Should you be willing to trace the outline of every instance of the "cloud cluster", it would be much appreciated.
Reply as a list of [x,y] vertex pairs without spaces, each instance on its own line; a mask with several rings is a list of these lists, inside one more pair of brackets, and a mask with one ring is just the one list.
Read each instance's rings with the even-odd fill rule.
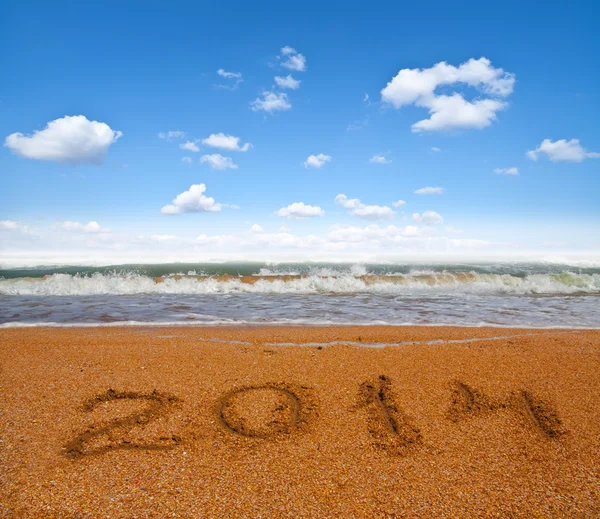
[[171,204],[165,206],[161,209],[161,213],[169,215],[174,214],[179,214],[193,212],[220,212],[225,205],[218,203],[211,197],[207,197],[203,194],[206,192],[206,184],[193,184],[188,190],[181,193],[173,200]]
[[535,162],[543,152],[552,162],[564,161],[577,162],[581,162],[585,159],[590,158],[600,158],[600,153],[594,152],[587,152],[581,145],[579,139],[572,139],[568,141],[565,138],[554,142],[549,139],[544,139],[540,145],[535,150],[527,151],[527,156]]
[[246,152],[252,147],[251,143],[246,143],[242,146],[240,146],[240,138],[222,133],[218,133],[216,134],[212,134],[208,137],[202,140],[202,144],[212,147],[233,151]]
[[395,211],[386,206],[372,205],[366,205],[360,202],[360,199],[350,199],[344,194],[338,194],[335,199],[335,203],[348,210],[353,215],[367,219],[377,219],[390,218],[395,215]]
[[309,156],[304,163],[304,167],[307,168],[311,167],[316,168],[320,168],[332,160],[331,156],[321,153],[317,155],[309,155]]
[[[271,114],[278,111],[288,111],[292,106],[286,93],[273,90],[266,90],[261,93],[261,97],[256,98],[250,105],[253,111],[264,111]],[[281,66],[290,70],[301,72],[306,71],[306,58],[292,47],[286,46],[281,49],[281,55],[277,57]],[[301,81],[296,79],[290,74],[286,76],[274,76],[275,88],[294,90],[300,88]]]
[[281,66],[290,70],[302,72],[306,70],[306,58],[301,54],[297,52],[293,47],[286,46],[281,49]]
[[[251,148],[252,144],[248,142],[242,145],[240,137],[220,133],[210,134],[207,138],[202,139],[201,143],[206,146],[222,149],[230,151],[245,152]],[[216,170],[237,169],[238,167],[231,158],[223,156],[219,154],[206,154],[200,157],[200,162],[209,164],[211,168]],[[187,141],[179,145],[180,149],[187,151],[196,153],[201,150],[197,143],[201,142],[197,139],[193,141]],[[189,157],[183,157],[181,162],[191,163],[192,159]]]
[[[512,93],[516,77],[500,68],[493,67],[489,59],[484,57],[477,59],[471,59],[457,67],[441,62],[430,68],[422,69],[402,69],[381,91],[382,101],[390,104],[397,109],[409,104],[428,109],[431,116],[412,125],[412,132],[449,130],[455,128],[483,128],[489,126],[496,118],[496,113],[508,105],[503,99]],[[465,84],[478,89],[484,94],[490,97],[473,101],[466,100],[461,93],[455,92],[450,95],[436,93],[437,88],[458,84]]]
[[317,206],[306,205],[302,202],[294,202],[288,206],[280,209],[276,212],[277,216],[299,219],[303,219],[321,216],[325,214],[324,210]]
[[287,94],[283,93],[278,93],[270,91],[263,91],[260,97],[256,98],[251,104],[251,109],[254,111],[264,111],[272,114],[273,112],[280,111],[285,111],[290,109],[292,105],[289,102]]
[[48,122],[44,130],[36,131],[30,136],[19,133],[14,133],[6,137],[4,145],[16,154],[31,159],[63,162],[75,164],[87,163],[96,164],[102,163],[110,146],[122,136],[122,132],[113,130],[105,123],[89,120],[83,115],[68,116]]
[[231,158],[223,156],[219,154],[207,154],[200,157],[200,163],[207,163],[212,169],[216,170],[237,169],[238,165],[233,162]]

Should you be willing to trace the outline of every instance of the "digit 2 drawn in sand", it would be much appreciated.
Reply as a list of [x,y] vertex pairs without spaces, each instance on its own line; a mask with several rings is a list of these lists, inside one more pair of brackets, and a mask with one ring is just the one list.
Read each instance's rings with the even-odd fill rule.
[[245,387],[231,391],[221,398],[217,403],[216,411],[217,419],[228,431],[242,436],[254,438],[265,438],[283,434],[288,434],[302,426],[307,420],[308,416],[316,407],[309,397],[308,388],[304,387],[295,387],[284,384],[265,384],[267,385]]
[[166,450],[172,448],[182,441],[178,436],[161,436],[156,443],[144,443],[123,439],[127,432],[136,427],[144,427],[148,424],[167,412],[180,400],[176,397],[155,391],[148,393],[126,392],[118,392],[110,388],[109,390],[85,402],[83,409],[87,412],[91,412],[101,404],[115,401],[138,400],[148,401],[148,407],[140,412],[134,413],[122,418],[116,419],[99,428],[93,425],[66,445],[64,449],[65,455],[71,458],[100,454],[119,449],[158,450]]
[[368,426],[370,434],[374,438],[376,446],[385,450],[391,454],[403,455],[408,453],[410,449],[422,443],[422,435],[417,427],[413,425],[407,416],[397,405],[394,396],[390,379],[382,374],[375,382],[363,382],[360,386],[359,404],[358,408],[366,408],[368,412]]
[[530,392],[524,391],[512,394],[508,401],[503,402],[489,398],[480,391],[471,387],[460,381],[453,382],[453,400],[447,415],[451,421],[456,422],[466,417],[482,414],[497,410],[511,410],[523,413],[530,424],[534,426],[548,438],[557,438],[566,432],[560,419],[557,414],[548,403],[537,398]]

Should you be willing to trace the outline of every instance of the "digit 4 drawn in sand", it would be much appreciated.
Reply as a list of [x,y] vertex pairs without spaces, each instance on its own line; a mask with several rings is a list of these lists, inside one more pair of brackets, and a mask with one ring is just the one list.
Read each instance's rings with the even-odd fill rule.
[[[118,449],[159,450],[167,450],[179,444],[182,440],[177,436],[162,436],[157,443],[145,443],[133,442],[123,439],[128,431],[138,426],[143,427],[167,412],[179,401],[176,397],[155,391],[150,393],[120,392],[111,389],[89,400],[84,405],[84,411],[91,412],[101,404],[121,400],[142,400],[148,402],[148,407],[140,412],[134,413],[128,416],[110,421],[107,425],[97,428],[94,424],[70,442],[63,449],[66,456],[73,458],[100,454]],[[102,444],[98,446],[92,446],[98,442]]]
[[375,442],[376,446],[385,450],[391,454],[405,455],[413,448],[421,444],[423,439],[420,431],[397,404],[394,396],[390,379],[386,375],[382,375],[372,382],[363,382],[360,386],[359,403],[358,408],[366,408],[368,413],[368,429]]
[[546,402],[536,397],[529,391],[514,392],[507,401],[500,401],[491,399],[481,392],[460,381],[456,381],[452,384],[453,394],[452,402],[446,416],[453,422],[457,422],[467,417],[479,415],[497,410],[510,410],[521,412],[531,424],[547,437],[553,439],[565,434],[566,430],[554,409]]

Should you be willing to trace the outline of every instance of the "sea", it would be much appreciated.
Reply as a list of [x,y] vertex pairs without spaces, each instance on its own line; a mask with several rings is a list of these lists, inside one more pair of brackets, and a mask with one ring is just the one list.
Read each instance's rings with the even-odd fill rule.
[[546,263],[421,264],[244,263],[124,265],[98,267],[60,266],[0,270],[0,327],[51,326],[179,325],[445,325],[546,328],[600,328],[600,266],[580,266]]

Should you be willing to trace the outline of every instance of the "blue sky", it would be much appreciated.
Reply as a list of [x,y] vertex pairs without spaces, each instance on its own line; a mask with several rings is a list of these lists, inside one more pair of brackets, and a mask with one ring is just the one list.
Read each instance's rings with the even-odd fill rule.
[[[0,171],[0,264],[238,259],[328,259],[354,261],[503,257],[600,258],[599,157],[600,72],[596,64],[600,39],[594,25],[600,10],[594,3],[520,2],[497,4],[432,2],[426,5],[377,4],[377,10],[345,3],[305,3],[295,6],[277,3],[210,5],[188,2],[55,2],[30,2],[5,5],[0,25],[3,80],[0,85]],[[176,211],[163,210],[194,185],[205,185],[184,196]],[[442,194],[416,194],[424,187],[444,188]],[[214,169],[229,162],[236,168]]]

